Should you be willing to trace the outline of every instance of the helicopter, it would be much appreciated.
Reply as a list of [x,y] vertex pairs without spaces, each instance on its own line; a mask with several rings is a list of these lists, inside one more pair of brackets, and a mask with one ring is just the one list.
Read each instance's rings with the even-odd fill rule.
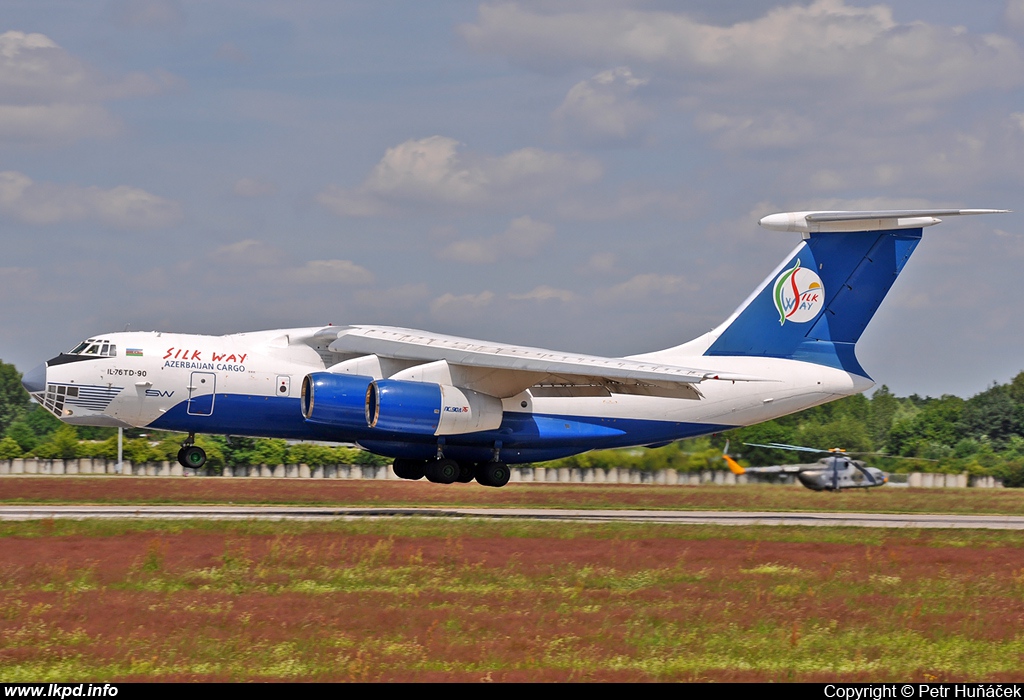
[[743,467],[728,455],[728,440],[722,457],[732,472],[738,475],[746,473],[763,474],[794,474],[802,485],[814,491],[839,491],[850,488],[868,488],[882,486],[889,482],[887,475],[877,468],[865,466],[864,462],[850,458],[852,454],[841,448],[821,449],[777,443],[762,444],[752,443],[743,443],[749,446],[824,454],[830,455],[819,459],[817,463],[759,467]]

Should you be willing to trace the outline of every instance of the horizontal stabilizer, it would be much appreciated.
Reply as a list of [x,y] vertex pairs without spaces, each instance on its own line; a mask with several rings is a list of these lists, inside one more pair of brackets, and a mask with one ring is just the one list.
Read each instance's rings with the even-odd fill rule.
[[836,211],[809,211],[778,213],[763,217],[759,222],[761,226],[770,230],[805,233],[889,230],[911,228],[919,228],[933,225],[941,222],[941,217],[945,217],[1000,213],[1008,213],[1010,210],[986,209],[933,209],[927,210]]

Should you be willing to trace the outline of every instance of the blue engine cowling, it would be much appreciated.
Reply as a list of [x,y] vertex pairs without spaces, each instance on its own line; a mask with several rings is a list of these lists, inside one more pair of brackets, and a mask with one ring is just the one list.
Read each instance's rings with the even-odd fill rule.
[[423,435],[452,435],[498,429],[504,416],[501,399],[463,388],[425,382],[390,380],[376,380],[369,384],[365,396],[365,424],[374,429]]
[[366,429],[367,425],[365,409],[368,389],[373,377],[319,372],[308,375],[303,379],[301,393],[301,411],[304,418],[310,422],[348,428]]

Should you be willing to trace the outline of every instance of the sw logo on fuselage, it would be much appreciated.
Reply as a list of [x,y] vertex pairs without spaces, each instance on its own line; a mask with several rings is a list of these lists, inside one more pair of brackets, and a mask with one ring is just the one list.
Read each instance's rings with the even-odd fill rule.
[[793,267],[783,272],[775,281],[773,291],[773,300],[780,317],[780,325],[784,325],[786,321],[797,323],[805,323],[814,319],[823,308],[825,293],[822,281],[813,269],[801,267],[799,258]]

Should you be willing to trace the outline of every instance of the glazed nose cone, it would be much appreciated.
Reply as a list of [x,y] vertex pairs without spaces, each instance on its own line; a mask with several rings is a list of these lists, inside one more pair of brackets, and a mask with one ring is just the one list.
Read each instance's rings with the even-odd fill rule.
[[30,393],[38,393],[45,390],[46,376],[46,363],[39,365],[23,375],[22,382],[25,389]]

